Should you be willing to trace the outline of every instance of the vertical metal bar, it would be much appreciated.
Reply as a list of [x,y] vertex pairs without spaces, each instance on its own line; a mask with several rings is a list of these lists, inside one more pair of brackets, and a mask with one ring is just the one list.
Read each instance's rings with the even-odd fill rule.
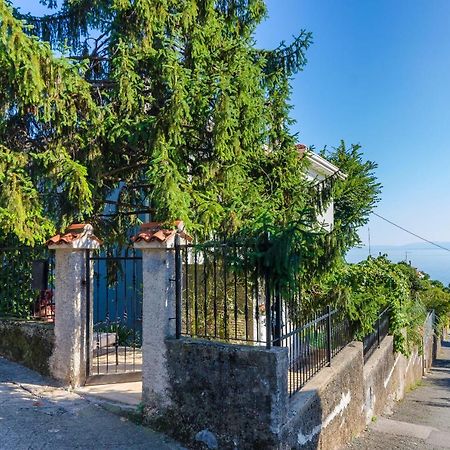
[[214,337],[218,337],[217,322],[217,247],[213,245],[213,283],[214,295],[213,299],[214,303],[213,305],[214,325]]
[[185,263],[185,306],[186,312],[185,310],[186,326],[186,334],[190,335],[192,334],[190,318],[190,312],[189,289],[189,246],[185,245],[184,249]]
[[315,321],[313,325],[313,344],[314,346],[312,356],[312,362],[313,360],[312,369],[312,377],[316,372],[316,371],[318,355],[317,349],[318,345],[318,330],[320,326],[320,322],[318,320],[318,315],[320,318],[320,314],[316,313],[315,316]]
[[[108,259],[105,259],[103,264],[105,272],[104,278],[105,282],[106,300],[106,312],[105,316],[106,330],[106,373],[110,372],[109,371],[109,338],[110,330],[112,331],[112,328],[110,329],[110,311],[109,280],[109,268]],[[100,269],[101,260],[97,261]],[[106,250],[105,255],[108,256],[108,250]]]
[[[128,315],[127,308],[128,304],[127,291],[127,272],[128,252],[128,248],[125,253],[126,259],[123,260],[124,268],[123,275],[124,293],[123,304],[124,302],[123,318],[124,324],[126,331],[126,336],[128,336]],[[125,342],[123,343],[124,349],[124,371],[126,371],[127,363],[127,338],[125,338]]]
[[332,345],[331,338],[332,334],[331,315],[331,307],[329,304],[327,307],[327,356],[328,366],[331,366],[331,357],[332,359],[331,352]]
[[273,346],[281,346],[281,331],[282,313],[281,296],[279,284],[277,281],[275,288],[275,294],[274,317],[274,327]]
[[133,258],[132,269],[132,294],[131,305],[132,309],[133,331],[133,356],[132,354],[133,362],[133,372],[137,368],[135,367],[136,361],[136,344],[137,346],[136,337],[136,328],[137,324],[136,317],[137,299],[138,297],[136,281],[136,267],[137,263],[136,256],[136,251],[133,247],[132,254]]
[[181,329],[182,323],[181,319],[182,301],[182,263],[180,243],[180,236],[177,234],[175,237],[175,277],[176,311],[176,338],[180,340],[181,334]]
[[[97,374],[101,373],[100,372],[100,356],[99,358],[100,350],[100,332],[97,327],[96,338],[96,346],[97,352],[96,356],[97,366]],[[96,265],[94,263],[94,270],[96,281],[96,288],[95,292],[98,294],[100,291],[99,287],[100,285],[100,279],[99,266],[98,261]],[[97,310],[96,318],[95,322],[99,322],[100,312],[100,303],[98,300],[96,303],[96,312]]]
[[[119,284],[117,266],[118,265],[114,264],[114,270],[116,271],[114,275],[115,285],[115,313],[114,311],[115,317],[115,359],[116,357],[115,366],[115,372],[117,373],[119,361],[119,320],[118,297],[118,290]],[[115,261],[118,262],[118,260]]]
[[228,264],[227,255],[227,250],[226,243],[224,243],[223,246],[223,272],[224,282],[223,280],[224,286],[224,338],[228,340],[228,315],[227,294],[227,275],[228,277],[227,268],[227,262]]
[[197,249],[195,245],[194,250],[194,321],[195,335],[198,335],[198,260]]
[[271,308],[271,294],[270,277],[269,268],[265,268],[265,303],[266,325],[266,348],[271,348],[272,342],[272,331]]
[[234,321],[235,335],[235,339],[239,338],[238,337],[238,303],[237,282],[237,248],[235,243],[233,247],[234,248],[233,253],[234,265],[233,269],[234,273],[233,275],[234,287]]
[[248,341],[249,339],[249,328],[248,305],[248,265],[247,267],[248,261],[248,249],[246,245],[243,249],[244,253],[244,286],[245,308],[244,312],[245,316],[245,340]]
[[380,346],[380,315],[378,315],[377,322],[377,345],[379,349]]
[[208,276],[207,263],[208,265],[207,256],[207,251],[206,247],[203,251],[203,271],[204,293],[203,291],[204,297],[204,303],[203,307],[204,311],[204,335],[208,337],[208,319],[207,288]]
[[[301,345],[301,358],[303,359],[302,376],[301,382],[303,383],[306,380],[308,368],[307,365],[308,361],[307,357],[308,353],[308,349],[306,339],[306,334],[307,330],[305,327],[305,329],[301,331],[300,339]],[[301,322],[301,326],[303,327],[305,322],[304,318]]]
[[259,308],[260,306],[259,293],[260,295],[259,288],[260,288],[259,283],[259,264],[257,261],[254,273],[254,310],[256,325],[256,341],[260,343],[260,312]]
[[[312,352],[311,335],[311,330],[314,325],[309,324],[306,329],[307,331],[306,337],[307,341],[307,354],[308,356],[307,360],[308,364],[307,369],[307,374],[305,380],[305,381],[311,378],[312,374],[313,356]],[[309,323],[315,318],[315,314],[311,314],[310,319],[310,320],[306,322]]]

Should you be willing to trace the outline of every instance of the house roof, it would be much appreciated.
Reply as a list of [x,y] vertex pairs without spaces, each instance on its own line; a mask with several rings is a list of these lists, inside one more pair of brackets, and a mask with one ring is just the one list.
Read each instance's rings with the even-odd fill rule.
[[326,159],[308,149],[305,144],[297,144],[296,146],[299,153],[302,157],[306,157],[309,161],[312,169],[316,172],[326,176],[330,176],[336,174],[341,179],[345,179],[347,176],[336,166]]

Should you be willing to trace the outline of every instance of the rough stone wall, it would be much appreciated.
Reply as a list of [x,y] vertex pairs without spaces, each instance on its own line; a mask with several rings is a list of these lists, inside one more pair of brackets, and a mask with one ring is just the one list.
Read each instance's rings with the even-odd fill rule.
[[[169,339],[166,341],[168,352],[168,369],[171,388],[170,394],[171,404],[165,412],[166,428],[175,432],[177,437],[190,444],[190,448],[206,448],[194,439],[204,436],[217,440],[218,449],[271,449],[276,448],[282,426],[285,421],[287,394],[287,350],[280,348],[267,349],[260,347],[230,345],[200,340],[182,339]],[[146,411],[148,422],[153,422],[151,411]]]
[[195,449],[204,449],[207,441],[209,448],[232,449],[263,449],[334,450],[342,447],[363,430],[368,422],[391,406],[394,402],[402,399],[406,391],[421,379],[425,354],[431,353],[432,341],[427,342],[423,356],[416,350],[408,357],[393,352],[393,336],[388,336],[364,365],[362,343],[354,342],[345,347],[332,361],[331,367],[326,367],[308,381],[301,391],[289,398],[287,386],[288,361],[286,349],[275,348],[270,350],[259,347],[233,345],[194,339],[166,339],[167,353],[168,393],[169,405],[156,411],[150,402],[144,403],[144,412],[147,422],[173,435]]
[[424,349],[423,355],[415,348],[409,357],[394,353],[393,346],[393,336],[388,336],[381,342],[380,346],[368,360],[364,367],[364,411],[366,423],[370,422],[372,418],[384,412],[389,412],[395,401],[401,400],[407,391],[416,384],[423,376],[423,366],[424,356],[432,351],[432,341],[428,342]]
[[0,322],[0,354],[6,358],[24,365],[44,375],[50,375],[49,360],[54,348],[54,328],[53,324],[44,323],[2,319]]
[[363,364],[362,343],[354,341],[333,359],[331,367],[323,369],[305,385],[303,389],[291,398],[288,407],[287,420],[282,431],[280,448],[285,449],[331,450],[339,448],[348,442],[365,428],[365,423],[361,412],[363,401]]
[[423,332],[423,369],[425,372],[430,369],[435,358],[435,343],[436,337],[434,327],[434,323],[436,319],[434,312],[430,312],[428,315],[424,325]]
[[441,351],[442,345],[442,336],[436,335],[434,339],[433,346],[433,359],[434,359],[438,358]]

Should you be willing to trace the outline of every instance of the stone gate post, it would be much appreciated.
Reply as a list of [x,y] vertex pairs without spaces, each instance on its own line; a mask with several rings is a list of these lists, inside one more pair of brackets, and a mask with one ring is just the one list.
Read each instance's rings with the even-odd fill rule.
[[183,222],[177,220],[175,229],[164,229],[162,223],[152,222],[143,224],[138,234],[133,237],[134,248],[142,250],[143,268],[143,342],[142,346],[143,360],[142,372],[143,390],[143,403],[151,409],[158,410],[169,405],[167,359],[166,338],[175,336],[176,326],[175,271],[175,236],[179,234],[182,245],[189,237],[183,231]]
[[53,237],[47,242],[48,248],[55,251],[55,346],[50,361],[50,370],[53,377],[68,385],[75,387],[84,384],[87,375],[86,371],[87,353],[87,331],[92,321],[92,313],[88,314],[88,303],[92,309],[92,302],[88,302],[88,295],[92,295],[92,272],[87,260],[89,250],[98,249],[100,245],[99,239],[94,236],[92,224],[74,224],[69,227],[64,234],[59,234]]

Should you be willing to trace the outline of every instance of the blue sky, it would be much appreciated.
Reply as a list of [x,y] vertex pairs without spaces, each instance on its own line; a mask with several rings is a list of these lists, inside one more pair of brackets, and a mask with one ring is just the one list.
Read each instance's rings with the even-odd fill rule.
[[[269,19],[259,27],[256,38],[259,46],[274,47],[282,40],[288,41],[303,28],[313,32],[314,43],[308,52],[308,63],[303,72],[297,75],[293,81],[293,115],[297,122],[292,131],[298,132],[300,141],[318,148],[337,145],[342,138],[348,143],[360,143],[367,158],[379,163],[377,174],[384,187],[378,213],[429,239],[437,241],[450,241],[450,209],[447,202],[450,195],[450,153],[450,29],[450,0],[268,0]],[[373,244],[398,245],[418,240],[374,217],[370,221],[371,240]],[[14,4],[23,10],[38,13],[44,9],[37,1],[15,0]],[[367,241],[367,228],[361,231],[362,240]]]
[[[379,163],[377,174],[384,187],[378,213],[432,240],[450,242],[450,209],[448,203],[450,192],[450,76],[450,3],[446,0],[339,0],[268,0],[269,18],[258,30],[257,39],[260,45],[272,47],[282,40],[288,40],[302,28],[313,32],[314,43],[308,52],[308,64],[293,82],[293,116],[298,120],[293,129],[299,133],[300,141],[318,148],[337,145],[342,138],[348,143],[360,143],[367,158]],[[404,244],[418,240],[374,217],[370,221],[371,240],[373,244]],[[367,242],[367,228],[360,235]]]

